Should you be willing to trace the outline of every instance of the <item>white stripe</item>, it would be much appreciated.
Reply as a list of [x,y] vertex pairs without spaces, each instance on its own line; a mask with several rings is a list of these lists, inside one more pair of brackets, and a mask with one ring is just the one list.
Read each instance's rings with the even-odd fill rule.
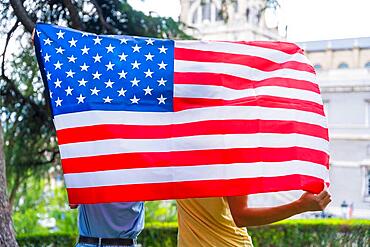
[[175,182],[210,180],[219,180],[245,178],[268,177],[273,177],[297,174],[310,176],[320,178],[324,180],[328,179],[328,171],[323,165],[302,161],[288,161],[286,162],[265,162],[249,163],[221,164],[194,166],[168,167],[142,168],[115,170],[81,173],[72,173],[64,175],[67,188],[81,188],[105,186],[140,184]]
[[278,50],[273,49],[247,45],[243,44],[239,44],[226,42],[206,41],[175,41],[175,48],[181,48],[197,50],[218,52],[234,54],[243,55],[248,55],[252,56],[261,57],[277,63],[282,63],[290,61],[295,61],[303,63],[311,64],[307,58],[303,54],[297,53],[291,55]]
[[249,89],[239,90],[228,88],[221,86],[204,85],[180,84],[174,84],[174,97],[193,98],[200,98],[215,99],[232,100],[239,99],[245,97],[261,96],[261,95],[287,98],[303,100],[310,101],[322,105],[322,99],[320,94],[311,91],[275,86],[268,86],[253,88]]
[[225,74],[234,76],[250,80],[258,81],[267,79],[272,78],[288,78],[292,79],[310,81],[308,82],[316,83],[316,78],[315,74],[309,72],[290,69],[280,69],[272,71],[263,71],[243,65],[235,64],[222,63],[206,62],[196,62],[192,61],[174,60],[174,72],[185,72],[208,73],[212,73]]
[[301,147],[324,151],[328,154],[328,141],[321,138],[299,134],[284,134],[259,133],[255,134],[237,134],[215,135],[204,135],[180,137],[157,139],[111,139],[85,142],[73,143],[59,145],[62,160],[63,159],[70,158],[95,156],[102,155],[126,153],[149,152],[160,152],[183,151],[200,150],[219,149],[242,148],[271,147],[275,148],[292,147]]
[[275,108],[252,106],[222,106],[220,107],[212,107],[191,109],[177,112],[144,112],[122,111],[99,111],[99,110],[80,112],[58,115],[54,116],[54,123],[57,130],[86,126],[90,126],[104,124],[115,124],[138,125],[144,126],[155,125],[164,125],[179,124],[211,120],[253,120],[257,119],[266,120],[274,120],[295,121],[308,123],[317,125],[327,128],[326,117],[315,113],[291,109]]

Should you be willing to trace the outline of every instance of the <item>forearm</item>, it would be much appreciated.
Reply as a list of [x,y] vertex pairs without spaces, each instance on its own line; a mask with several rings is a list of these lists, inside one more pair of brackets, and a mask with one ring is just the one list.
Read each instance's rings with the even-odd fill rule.
[[305,211],[301,206],[298,201],[294,201],[294,202],[280,206],[273,207],[259,208],[251,208],[245,207],[237,212],[232,213],[235,222],[237,226],[242,227],[255,226],[264,225],[279,221],[290,217],[297,214],[301,213]]

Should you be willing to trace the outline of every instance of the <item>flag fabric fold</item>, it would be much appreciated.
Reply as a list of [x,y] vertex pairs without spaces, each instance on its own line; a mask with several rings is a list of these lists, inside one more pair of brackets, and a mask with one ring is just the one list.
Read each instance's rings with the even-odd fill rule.
[[294,44],[281,42],[178,41],[121,35],[98,35],[47,24],[37,24],[34,43],[41,73],[46,88],[56,130],[66,186],[70,203],[80,204],[219,196],[228,196],[291,190],[303,190],[317,193],[322,190],[328,179],[329,160],[327,123],[314,69],[299,47]]

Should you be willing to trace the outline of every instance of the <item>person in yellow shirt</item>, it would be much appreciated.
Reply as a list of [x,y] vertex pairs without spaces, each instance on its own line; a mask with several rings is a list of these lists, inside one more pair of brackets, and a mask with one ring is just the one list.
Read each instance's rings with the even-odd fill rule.
[[291,203],[275,207],[257,208],[249,208],[248,203],[247,196],[222,197],[206,198],[197,198],[177,200],[178,210],[178,223],[179,227],[178,244],[179,247],[229,247],[233,246],[238,247],[253,247],[252,241],[245,227],[252,226],[256,226],[268,224],[285,219],[297,214],[309,211],[321,211],[330,203],[331,199],[330,194],[325,190],[317,195],[306,192],[297,200]]

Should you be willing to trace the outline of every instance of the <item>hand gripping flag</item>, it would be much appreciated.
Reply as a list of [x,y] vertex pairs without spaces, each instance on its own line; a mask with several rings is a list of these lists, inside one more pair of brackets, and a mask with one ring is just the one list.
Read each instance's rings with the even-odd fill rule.
[[179,41],[117,35],[98,35],[46,24],[37,24],[35,39],[36,54],[44,83],[49,95],[49,101],[56,130],[64,175],[70,203],[98,203],[217,196],[227,196],[290,190],[303,190],[317,193],[321,191],[328,176],[328,131],[321,97],[314,70],[299,47],[291,43],[279,42]]

